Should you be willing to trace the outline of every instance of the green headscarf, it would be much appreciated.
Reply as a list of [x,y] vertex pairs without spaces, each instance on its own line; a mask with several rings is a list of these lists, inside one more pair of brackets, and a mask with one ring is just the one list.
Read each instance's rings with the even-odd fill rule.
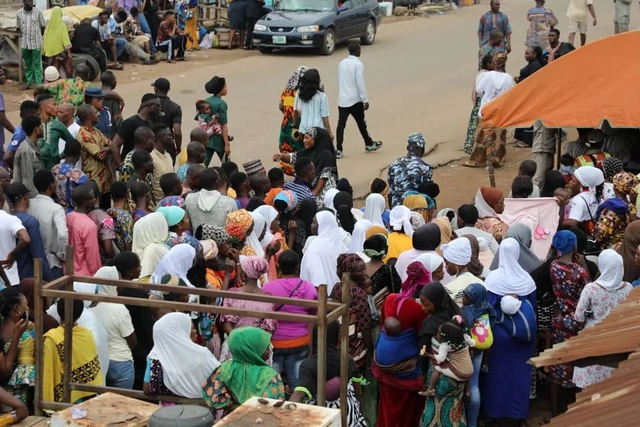
[[46,57],[54,57],[65,51],[66,47],[71,46],[67,26],[63,20],[63,10],[57,6],[52,9],[51,15],[43,36],[42,54]]
[[232,331],[228,339],[229,350],[233,359],[225,362],[219,367],[219,372],[224,383],[241,405],[253,396],[262,396],[265,388],[277,374],[262,357],[269,347],[271,335],[263,330],[255,327],[243,327]]

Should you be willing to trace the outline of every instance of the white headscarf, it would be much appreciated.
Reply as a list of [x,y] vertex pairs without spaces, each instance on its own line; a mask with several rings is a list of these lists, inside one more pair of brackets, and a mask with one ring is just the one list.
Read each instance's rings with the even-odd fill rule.
[[591,166],[582,166],[575,170],[574,173],[575,178],[578,180],[583,187],[587,187],[591,192],[595,192],[596,187],[604,183],[604,176],[603,172],[599,169],[595,167]]
[[161,284],[161,280],[164,275],[172,274],[183,280],[187,286],[194,287],[188,279],[186,275],[193,265],[196,254],[196,250],[188,244],[178,244],[170,249],[166,255],[162,259],[151,276],[151,283]]
[[458,266],[466,266],[471,262],[472,254],[471,244],[469,240],[465,238],[458,238],[447,244],[442,245],[442,252],[444,259]]
[[423,264],[426,270],[432,273],[440,267],[444,263],[444,259],[441,256],[434,252],[430,252],[423,254],[416,258],[416,260]]
[[271,231],[271,225],[276,218],[277,218],[279,214],[277,210],[273,207],[268,205],[263,205],[257,208],[256,208],[254,212],[259,214],[265,219],[267,228],[264,238],[260,242],[264,250],[270,244],[274,237]]
[[522,268],[518,262],[520,251],[520,244],[513,238],[506,238],[500,243],[499,254],[499,265],[497,269],[490,272],[485,281],[486,289],[495,294],[503,296],[510,294],[514,294],[520,296],[526,296],[532,293],[536,288],[535,283],[529,274]]
[[165,242],[169,239],[169,226],[163,214],[157,212],[148,214],[135,223],[133,229],[133,234],[132,251],[138,255],[141,261],[141,278],[152,274],[163,257],[170,251]]
[[623,279],[624,271],[623,260],[622,256],[612,249],[608,249],[601,252],[598,258],[598,267],[601,274],[595,282],[596,283],[608,291],[612,292],[618,289],[624,285]]
[[302,259],[300,273],[300,278],[310,282],[317,286],[323,284],[327,284],[329,294],[333,287],[339,280],[337,273],[337,259],[340,254],[348,252],[348,248],[343,242],[342,235],[335,216],[331,212],[325,211],[321,211],[316,214],[316,218],[318,225],[318,236],[314,239],[305,252]]
[[361,219],[356,222],[352,235],[349,248],[349,253],[356,253],[360,254],[364,250],[363,245],[366,239],[366,233],[369,228],[373,226],[372,222],[366,219]]
[[485,201],[480,189],[479,189],[475,197],[475,206],[478,211],[478,218],[484,218],[497,217],[497,214],[493,208]]
[[450,220],[452,229],[454,231],[458,229],[457,220],[458,219],[457,214],[454,209],[448,208],[444,208],[437,213],[436,217],[440,217],[447,216],[448,213],[451,212],[453,213],[453,218]]
[[404,230],[404,232],[407,236],[412,237],[414,232],[413,228],[411,224],[411,210],[405,206],[400,205],[393,208],[390,213],[390,227],[395,231],[399,231]]
[[266,224],[265,218],[261,215],[255,212],[249,212],[253,219],[254,225],[252,232],[246,239],[246,244],[252,247],[256,252],[256,256],[260,257],[264,257],[265,253],[259,238],[265,228]]
[[333,201],[335,197],[339,192],[340,191],[335,188],[330,188],[332,189],[327,190],[324,197],[324,207],[331,209],[335,214],[336,210],[334,207]]
[[154,346],[147,357],[157,360],[161,364],[164,382],[168,389],[179,396],[189,398],[200,398],[202,394],[202,385],[212,372],[220,366],[219,362],[207,348],[192,342],[190,337],[192,324],[190,317],[183,313],[174,312],[163,315],[153,326],[153,336]]
[[381,194],[375,193],[371,193],[366,199],[364,213],[363,218],[371,222],[372,224],[384,227],[384,222],[382,217],[386,209],[386,203],[384,198]]
[[[118,270],[114,267],[101,267],[94,275],[94,277],[113,280],[119,280],[120,276]],[[97,294],[101,295],[110,296],[117,296],[117,286],[99,285],[93,285],[96,286]]]

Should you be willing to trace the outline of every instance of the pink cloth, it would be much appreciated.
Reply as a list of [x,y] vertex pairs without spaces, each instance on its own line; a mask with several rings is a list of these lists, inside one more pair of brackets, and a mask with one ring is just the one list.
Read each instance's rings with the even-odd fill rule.
[[101,267],[101,262],[98,239],[98,226],[88,215],[79,213],[74,211],[66,214],[69,240],[69,245],[74,246],[74,274],[80,276],[88,276],[92,277]]
[[[505,211],[499,216],[503,221],[510,226],[517,224],[524,224],[532,230],[532,240],[531,249],[536,256],[543,260],[546,258],[552,242],[552,238],[559,225],[559,206],[555,198],[538,198],[516,199],[505,199]],[[540,227],[549,233],[536,237],[536,231]]]
[[[221,315],[220,320],[222,323],[227,322],[233,323],[233,328],[235,329],[247,326],[257,327],[273,334],[278,328],[278,321],[273,319],[262,319],[242,316],[230,315]],[[273,304],[254,301],[239,300],[227,298],[225,298],[223,304],[224,307],[228,307],[246,309],[252,311],[273,311],[274,307]],[[233,288],[228,291],[241,293],[242,292],[241,288]]]
[[402,282],[404,282],[407,278],[407,267],[413,262],[420,256],[430,252],[435,253],[435,251],[427,251],[412,249],[402,252],[398,257],[395,266],[395,268]]

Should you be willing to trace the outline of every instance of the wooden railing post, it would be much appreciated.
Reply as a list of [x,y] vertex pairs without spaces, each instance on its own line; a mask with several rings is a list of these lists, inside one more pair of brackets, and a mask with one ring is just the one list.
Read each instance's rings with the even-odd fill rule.
[[318,339],[316,344],[318,369],[317,382],[317,405],[324,407],[326,402],[326,368],[327,346],[327,335],[326,330],[327,326],[326,322],[327,318],[327,285],[320,285],[318,288],[318,310],[317,314],[318,318]]
[[[71,393],[72,365],[72,349],[73,345],[72,341],[73,327],[73,312],[74,300],[70,298],[64,298],[64,305],[65,309],[64,318],[60,320],[64,323],[64,342],[63,379],[63,402],[67,403],[71,403]],[[73,277],[74,271],[74,250],[72,246],[68,246],[66,252],[66,274]],[[65,291],[73,292],[73,281],[69,280],[65,285]]]
[[37,257],[34,261],[34,307],[29,307],[33,310],[35,333],[35,360],[36,378],[34,394],[34,412],[36,416],[42,416],[42,402],[43,384],[42,380],[43,376],[43,335],[44,302],[41,296],[41,290],[43,285],[42,280],[42,260]]
[[349,374],[349,328],[350,312],[349,308],[350,304],[350,273],[344,273],[341,278],[342,282],[342,303],[345,308],[341,320],[341,332],[340,336],[341,350],[340,361],[341,365],[340,372],[340,395],[341,423],[342,426],[347,426],[347,394],[348,382],[350,381]]

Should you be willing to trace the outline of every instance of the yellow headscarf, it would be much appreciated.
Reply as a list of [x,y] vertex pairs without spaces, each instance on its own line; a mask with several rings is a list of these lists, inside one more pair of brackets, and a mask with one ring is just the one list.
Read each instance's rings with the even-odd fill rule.
[[52,11],[50,19],[46,27],[43,38],[42,54],[46,57],[54,57],[65,51],[66,47],[72,46],[71,45],[67,27],[62,18],[63,14],[61,7],[55,6]]
[[373,236],[373,235],[380,234],[384,235],[386,237],[388,236],[388,232],[384,227],[375,225],[371,227],[370,227],[365,234],[366,238],[367,239]]
[[429,222],[429,215],[428,204],[424,196],[420,194],[413,194],[415,195],[410,195],[404,198],[403,205],[410,209],[411,211],[420,214],[424,218],[425,222]]

